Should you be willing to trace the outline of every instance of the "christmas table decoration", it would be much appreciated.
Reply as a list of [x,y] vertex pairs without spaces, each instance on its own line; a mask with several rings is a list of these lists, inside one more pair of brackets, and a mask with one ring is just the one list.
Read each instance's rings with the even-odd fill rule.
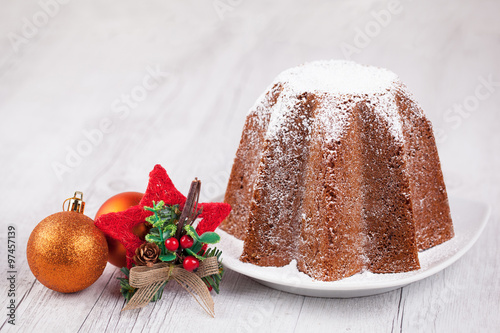
[[30,269],[39,282],[48,288],[63,293],[72,293],[85,289],[96,281],[102,274],[106,265],[108,254],[108,247],[103,233],[94,226],[94,221],[83,214],[84,210],[83,194],[76,191],[73,197],[65,200],[67,207],[62,206],[64,211],[48,216],[35,227],[29,238],[27,246],[27,258]]
[[[214,304],[209,292],[212,288],[218,293],[223,271],[221,263],[221,252],[215,248],[209,250],[207,245],[217,243],[221,238],[214,232],[217,227],[229,214],[231,207],[224,203],[198,203],[201,185],[200,181],[196,179],[192,182],[187,198],[176,189],[165,170],[157,164],[151,173],[147,189],[139,204],[121,212],[113,212],[97,217],[96,224],[107,236],[120,242],[127,249],[127,267],[121,268],[126,278],[120,278],[121,292],[128,302],[123,311],[143,307],[151,301],[159,300],[168,281],[174,280],[189,292],[210,316],[214,316]],[[131,231],[134,227],[146,221],[152,226],[143,242]],[[195,228],[195,221],[201,219]]]
[[[112,212],[120,212],[139,204],[143,196],[143,193],[135,192],[123,192],[113,196],[103,203],[96,214],[94,220],[97,220],[99,216]],[[120,268],[126,266],[126,249],[121,242],[110,237],[106,236],[109,251],[108,262]],[[143,241],[145,236],[148,233],[151,226],[148,222],[144,222],[135,226],[131,231]]]

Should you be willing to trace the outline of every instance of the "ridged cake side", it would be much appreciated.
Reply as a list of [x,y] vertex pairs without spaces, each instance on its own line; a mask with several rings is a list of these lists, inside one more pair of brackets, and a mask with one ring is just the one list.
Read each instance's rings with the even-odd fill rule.
[[400,112],[408,157],[408,171],[411,175],[410,179],[411,192],[417,245],[419,250],[424,250],[445,242],[453,237],[454,233],[446,189],[443,177],[439,158],[431,123],[426,117],[423,111],[414,100],[403,84],[399,83],[396,89],[395,101]]
[[220,227],[229,233],[240,239],[245,239],[248,223],[247,223],[250,210],[250,205],[254,192],[254,187],[258,173],[258,167],[260,162],[267,130],[272,112],[278,96],[282,89],[281,85],[276,84],[259,99],[247,116],[242,135],[239,147],[237,151],[225,195],[224,201],[232,206],[232,213],[221,223]]
[[300,219],[302,200],[304,196],[304,170],[308,152],[310,123],[315,105],[311,95],[306,93],[298,96],[290,97],[282,92],[278,98],[278,105],[281,109],[275,110],[271,117],[259,166],[257,180],[255,184],[248,217],[248,225],[244,251],[241,257],[242,261],[251,262],[263,266],[282,266],[287,264],[293,259],[297,257],[297,245],[300,228]]
[[[364,248],[365,242],[365,224],[362,218],[362,154],[357,117],[352,110],[354,102],[348,98],[341,100],[328,95],[318,95],[318,99],[315,120],[312,126],[310,147],[307,165],[304,171],[306,175],[306,187],[302,207],[300,242],[298,242],[299,254],[297,258],[299,270],[317,279],[324,280],[337,280],[362,271],[365,266]],[[342,133],[332,137],[333,132]]]

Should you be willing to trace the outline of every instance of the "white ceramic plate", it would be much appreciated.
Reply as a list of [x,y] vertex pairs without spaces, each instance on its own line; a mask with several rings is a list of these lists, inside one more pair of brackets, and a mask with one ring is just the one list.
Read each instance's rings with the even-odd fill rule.
[[[225,267],[249,277],[266,286],[291,293],[308,296],[336,298],[346,298],[375,295],[397,289],[430,276],[444,269],[456,261],[470,249],[479,237],[489,218],[490,208],[487,204],[455,197],[450,197],[450,204],[456,237],[444,243],[419,253],[419,259],[421,266],[419,270],[405,273],[383,274],[374,274],[367,271],[338,281],[328,282],[317,281],[302,273],[297,270],[295,261],[284,267],[262,267],[239,261],[243,246],[243,242],[219,229],[222,241],[217,245],[223,252],[223,263]],[[213,201],[222,201],[220,196]]]

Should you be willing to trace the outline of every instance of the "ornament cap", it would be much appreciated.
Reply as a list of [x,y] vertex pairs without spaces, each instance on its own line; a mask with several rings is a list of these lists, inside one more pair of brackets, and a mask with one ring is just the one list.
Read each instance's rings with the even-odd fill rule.
[[83,214],[84,212],[85,203],[83,200],[83,193],[79,191],[75,191],[74,196],[65,200],[63,203],[63,211],[72,211]]

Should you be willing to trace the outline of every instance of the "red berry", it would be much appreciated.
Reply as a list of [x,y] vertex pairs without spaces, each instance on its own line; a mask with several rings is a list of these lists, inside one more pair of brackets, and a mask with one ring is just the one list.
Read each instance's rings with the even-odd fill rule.
[[165,241],[165,246],[167,250],[171,251],[175,251],[177,250],[179,246],[179,242],[175,237],[171,237]]
[[188,256],[184,259],[183,263],[183,267],[188,271],[195,271],[199,266],[199,260],[197,259],[193,256]]
[[180,238],[180,243],[183,248],[189,248],[193,245],[194,241],[193,238],[187,235],[185,235]]

